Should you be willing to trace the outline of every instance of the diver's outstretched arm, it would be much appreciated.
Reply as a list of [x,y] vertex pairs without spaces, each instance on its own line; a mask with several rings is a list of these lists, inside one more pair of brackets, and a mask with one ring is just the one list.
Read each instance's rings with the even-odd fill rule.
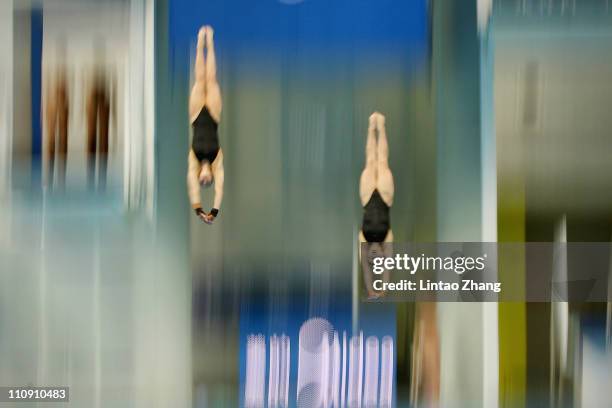
[[213,208],[219,210],[223,199],[224,185],[224,172],[223,153],[220,149],[218,157],[215,161],[214,178],[214,183],[215,195],[214,199]]
[[188,159],[188,167],[187,180],[188,194],[191,206],[194,210],[202,207],[201,204],[200,189],[199,176],[201,169],[201,165],[197,158],[192,150],[190,149]]
[[220,206],[223,198],[224,180],[224,172],[223,157],[222,150],[220,150],[218,155],[213,164],[214,183],[215,197],[214,195],[213,207],[209,213],[204,215],[203,220],[208,224],[213,224],[213,223],[219,212]]

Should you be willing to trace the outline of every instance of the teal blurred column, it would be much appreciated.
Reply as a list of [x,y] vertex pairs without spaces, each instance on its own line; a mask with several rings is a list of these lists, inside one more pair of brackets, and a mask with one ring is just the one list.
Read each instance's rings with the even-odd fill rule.
[[[485,0],[483,9],[479,9],[480,59],[481,155],[482,179],[482,240],[486,242],[497,242],[497,151],[495,125],[494,92],[494,66],[495,44],[493,32],[494,20],[490,15],[492,10],[488,8]],[[499,308],[496,302],[483,303],[483,403],[485,407],[495,408],[499,406]],[[489,273],[488,279],[494,281],[498,279],[497,267]],[[488,253],[488,257],[492,261],[497,259],[497,253]]]
[[185,191],[186,155],[188,150],[187,119],[187,96],[172,90],[168,41],[168,0],[145,0],[147,18],[154,18],[155,102],[155,197],[153,249],[148,255],[135,260],[135,331],[136,343],[135,382],[137,407],[192,407],[191,332],[191,318],[192,278],[188,255],[189,232],[188,223],[191,214]]
[[[13,138],[13,90],[14,86],[13,75],[13,45],[14,41],[13,36],[13,15],[14,13],[12,0],[6,0],[0,3],[0,54],[6,56],[0,63],[0,201],[5,199],[10,195],[11,177],[12,146]],[[0,230],[4,225],[0,224]]]
[[[448,0],[433,2],[433,76],[437,137],[437,221],[438,240],[447,242],[482,241],[482,214],[480,92],[480,47],[477,29],[476,1]],[[483,305],[476,303],[439,303],[439,321],[441,361],[441,394],[440,405],[446,407],[483,407]]]

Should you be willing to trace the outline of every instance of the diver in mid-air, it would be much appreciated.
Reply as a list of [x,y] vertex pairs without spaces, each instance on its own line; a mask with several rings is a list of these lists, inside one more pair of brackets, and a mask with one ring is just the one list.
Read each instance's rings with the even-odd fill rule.
[[[204,26],[199,30],[197,44],[195,66],[195,82],[191,91],[189,102],[189,112],[193,135],[192,142],[188,157],[188,171],[187,178],[188,192],[191,205],[198,217],[208,224],[212,224],[218,215],[223,196],[224,178],[223,152],[219,144],[218,127],[221,118],[222,104],[220,89],[216,76],[216,65],[212,27]],[[209,213],[202,209],[200,193],[201,187],[210,187],[214,182],[214,197],[213,206]]]
[[[361,174],[360,181],[360,199],[364,210],[361,230],[359,234],[359,240],[367,249],[363,260],[369,260],[376,256],[387,256],[391,246],[382,244],[394,242],[390,222],[390,208],[393,204],[394,192],[394,179],[388,164],[389,151],[385,127],[385,118],[380,112],[374,112],[369,118],[368,134],[366,144],[366,158],[365,167]],[[373,299],[383,295],[374,290],[373,285],[371,268],[364,266],[363,270],[365,283],[369,298]]]

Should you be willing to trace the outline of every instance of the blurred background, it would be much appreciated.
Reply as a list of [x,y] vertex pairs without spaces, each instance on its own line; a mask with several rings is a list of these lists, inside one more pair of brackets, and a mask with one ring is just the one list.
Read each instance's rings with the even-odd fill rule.
[[[611,242],[612,236],[612,135],[606,108],[612,104],[612,17],[607,0],[334,0],[179,0],[4,0],[0,8],[0,164],[0,386],[70,385],[70,407],[232,407],[245,405],[246,338],[252,334],[291,336],[291,370],[297,370],[298,328],[309,318],[326,318],[338,331],[394,338],[394,407],[610,407],[612,308],[610,303],[487,303],[391,304],[362,302],[363,290],[357,259],[357,237],[362,215],[358,196],[369,114],[376,109],[385,115],[395,187],[392,224],[396,242]],[[225,199],[214,226],[202,224],[189,207],[185,182],[190,135],[188,105],[198,28],[213,25],[224,114],[218,131],[225,158]],[[563,273],[566,263],[552,259],[538,271],[527,271],[529,253],[498,258],[498,280],[523,289],[527,274]],[[292,377],[288,406],[296,406],[296,379]],[[203,204],[207,208],[213,200],[206,189]]]

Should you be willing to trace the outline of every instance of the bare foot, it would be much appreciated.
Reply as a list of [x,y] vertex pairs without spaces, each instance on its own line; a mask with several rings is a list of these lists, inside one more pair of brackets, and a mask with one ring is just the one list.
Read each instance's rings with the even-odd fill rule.
[[385,116],[379,113],[378,114],[377,123],[379,131],[380,129],[384,129],[386,120]]
[[378,112],[373,112],[369,117],[369,125],[370,129],[375,129],[376,127]]
[[202,26],[199,30],[198,35],[198,43],[203,44],[205,40],[206,34],[207,31],[206,26]]
[[213,28],[209,25],[207,25],[203,28],[206,30],[206,33],[208,41],[211,41],[213,38],[214,32]]
[[373,291],[368,291],[368,300],[374,300],[378,299],[380,295],[377,292]]

